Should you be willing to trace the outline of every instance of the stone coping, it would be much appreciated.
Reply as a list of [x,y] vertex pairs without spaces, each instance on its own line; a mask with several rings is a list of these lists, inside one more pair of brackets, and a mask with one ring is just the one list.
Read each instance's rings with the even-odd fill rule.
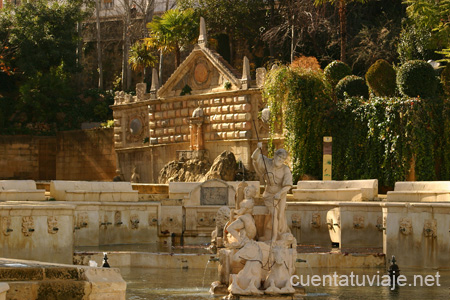
[[[104,268],[94,268],[87,266],[72,265],[66,264],[61,264],[28,260],[0,258],[0,277],[4,281],[49,280],[57,279],[74,280],[85,280],[85,271],[91,269],[95,269],[109,271]],[[120,271],[115,268],[111,268],[115,273],[119,273],[120,277]]]
[[66,202],[62,202],[58,203],[56,201],[44,202],[18,201],[9,201],[5,202],[0,202],[0,209],[22,209],[45,210],[65,210],[69,209],[72,210],[76,208],[76,206]]
[[433,203],[427,202],[417,202],[413,203],[403,202],[382,202],[380,205],[383,207],[423,207],[442,208],[450,208],[450,203],[446,203],[438,202],[440,203],[434,202]]

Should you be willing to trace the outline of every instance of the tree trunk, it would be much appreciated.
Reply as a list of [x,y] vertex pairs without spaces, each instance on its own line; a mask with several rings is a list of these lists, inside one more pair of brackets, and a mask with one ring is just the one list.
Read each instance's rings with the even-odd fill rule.
[[346,9],[346,5],[345,0],[339,0],[339,12],[340,24],[341,44],[341,61],[346,62],[346,54],[347,34],[347,30]]
[[163,62],[163,54],[162,50],[160,50],[160,54],[159,67],[159,82],[161,86],[163,82],[162,80],[162,76]]
[[124,12],[125,16],[124,16],[123,39],[123,50],[122,73],[122,90],[129,90],[131,83],[131,72],[128,60],[130,44],[130,35],[129,28],[131,24],[130,19],[130,9],[131,9],[130,5],[129,0],[124,0]]
[[154,10],[154,0],[147,0],[146,2],[144,14],[143,29],[143,35],[144,37],[148,37],[148,32],[147,27],[146,27],[148,23],[152,21]]
[[229,43],[230,55],[230,59],[229,64],[233,66],[234,59],[233,42],[233,38],[231,34],[229,34]]
[[175,47],[175,69],[177,69],[180,64],[181,59],[181,55],[180,48],[177,44]]
[[[270,12],[270,17],[269,24],[270,24],[269,28],[273,28],[275,23],[274,19],[275,9],[275,1],[273,0],[269,0]],[[273,58],[275,54],[274,49],[273,42],[271,39],[269,42],[269,53],[272,58]]]
[[96,20],[97,40],[97,55],[99,75],[98,88],[103,91],[103,81],[104,83],[103,76],[102,55],[101,33],[100,20],[100,0],[96,0]]

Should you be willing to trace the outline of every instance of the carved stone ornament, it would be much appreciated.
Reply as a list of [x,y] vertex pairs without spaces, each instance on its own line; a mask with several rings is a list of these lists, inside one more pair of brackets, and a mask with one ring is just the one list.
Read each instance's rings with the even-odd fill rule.
[[158,224],[158,218],[156,214],[149,214],[148,218],[148,222],[149,226],[157,226]]
[[34,222],[33,217],[29,216],[26,216],[22,217],[22,232],[24,235],[25,236],[31,236],[34,231]]
[[48,216],[47,219],[48,233],[51,234],[55,234],[57,233],[59,229],[58,226],[58,222],[57,217],[53,216]]
[[139,227],[139,221],[140,223],[138,216],[139,215],[134,214],[130,216],[130,219],[131,229],[138,229]]
[[9,236],[13,230],[12,231],[11,224],[11,217],[7,216],[9,217],[2,217],[2,224],[1,222],[2,227],[2,231],[5,236]]
[[400,224],[399,229],[401,233],[405,235],[409,235],[412,231],[412,223],[410,218],[401,218],[400,220]]
[[207,227],[211,227],[215,226],[216,220],[216,213],[210,212],[198,212],[197,215],[197,224],[200,226]]
[[86,212],[82,212],[77,215],[76,227],[79,228],[77,229],[84,228],[88,227],[88,214]]
[[297,213],[295,213],[291,215],[292,227],[295,228],[300,228],[301,226],[301,215]]
[[128,118],[128,125],[126,131],[126,141],[130,143],[135,142],[142,141],[146,132],[148,131],[148,125],[146,121],[146,115],[149,113],[147,112],[142,111],[137,114],[133,115]]
[[313,213],[312,217],[311,226],[313,228],[320,228],[321,224],[321,217],[320,213]]
[[171,232],[173,231],[172,228],[177,228],[181,225],[180,224],[177,218],[173,217],[167,217],[163,219],[162,218],[161,225],[161,229],[167,230]]
[[[383,217],[380,216],[377,218],[377,222],[376,227],[379,231],[383,231],[383,228],[385,228],[383,220]],[[385,218],[384,219],[385,221]]]
[[117,226],[119,226],[123,224],[122,219],[121,213],[120,211],[116,211],[114,215],[114,224]]
[[430,220],[425,220],[424,225],[423,232],[424,230],[424,236],[427,237],[436,238],[437,234],[437,220],[433,219],[428,219]]
[[353,220],[353,228],[356,229],[360,229],[364,228],[364,216],[354,215]]

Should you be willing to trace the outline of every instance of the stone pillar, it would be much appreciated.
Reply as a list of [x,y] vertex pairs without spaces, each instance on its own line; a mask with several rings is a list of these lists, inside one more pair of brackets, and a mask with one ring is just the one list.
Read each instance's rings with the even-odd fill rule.
[[195,150],[196,133],[195,126],[194,124],[190,124],[190,150]]
[[204,150],[204,146],[203,131],[202,124],[197,124],[197,150]]

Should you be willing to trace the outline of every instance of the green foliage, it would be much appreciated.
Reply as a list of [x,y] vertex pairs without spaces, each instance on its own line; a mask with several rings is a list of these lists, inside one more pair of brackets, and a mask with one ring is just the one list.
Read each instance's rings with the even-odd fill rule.
[[[405,180],[411,166],[411,161],[415,160],[415,169],[417,180],[434,180],[441,176],[435,169],[436,162],[442,159],[439,154],[443,148],[438,144],[440,129],[440,118],[437,117],[442,107],[438,102],[407,98],[382,98],[376,97],[365,103],[356,98],[337,103],[336,122],[333,127],[333,179],[354,179],[377,178],[381,186],[392,186],[397,181]],[[449,166],[448,162],[445,166]]]
[[450,96],[450,64],[447,64],[445,68],[442,70],[441,75],[441,81],[445,94],[446,92],[447,97]]
[[397,83],[400,93],[405,96],[413,97],[432,98],[436,96],[436,92],[438,87],[438,81],[434,70],[432,66],[428,63],[424,61],[418,60],[409,61],[401,66],[398,71],[397,78]]
[[247,39],[252,36],[258,36],[259,34],[260,27],[264,25],[264,16],[265,2],[260,0],[222,1],[224,0],[178,0],[177,3],[182,9],[194,9],[197,16],[203,16],[208,24],[208,29],[215,34],[224,33],[231,35],[233,37],[239,37]]
[[335,91],[337,99],[342,100],[347,96],[354,97],[361,96],[368,100],[369,96],[368,88],[363,78],[353,75],[348,75],[339,81],[335,88]]
[[369,100],[353,97],[337,102],[332,101],[330,95],[330,87],[319,73],[282,66],[269,72],[263,92],[263,97],[271,109],[270,130],[271,140],[283,134],[285,138],[285,146],[291,156],[294,177],[294,181],[306,174],[321,178],[322,163],[322,138],[329,135],[333,137],[333,179],[337,180],[377,178],[381,186],[393,186],[395,181],[405,181],[413,166],[417,180],[450,180],[450,101],[441,102],[438,98],[431,101],[420,98],[400,97],[374,97]]
[[341,61],[333,61],[325,67],[324,72],[326,80],[330,83],[333,88],[334,88],[339,81],[346,76],[351,75],[352,73],[351,68],[345,63]]
[[432,41],[431,40],[432,36],[431,33],[431,29],[427,28],[420,24],[407,24],[409,23],[403,25],[399,40],[397,51],[399,56],[399,60],[403,63],[412,60],[424,60],[428,59],[432,57],[434,53],[433,47],[431,45]]
[[164,53],[175,52],[175,56],[176,60],[175,64],[177,67],[180,63],[180,51],[188,45],[193,43],[198,36],[199,21],[193,9],[182,10],[178,9],[172,9],[165,12],[161,17],[155,16],[151,22],[146,25],[149,30],[149,38],[145,39],[148,46],[152,48],[156,48]]
[[271,110],[270,119],[271,138],[275,136],[278,127],[284,129],[285,145],[291,156],[293,168],[294,181],[306,174],[319,177],[322,169],[322,142],[323,136],[329,134],[327,122],[332,104],[330,88],[324,78],[322,73],[298,68],[292,69],[286,66],[282,66],[269,72],[264,86],[263,95]]
[[396,73],[394,69],[390,63],[383,59],[379,59],[369,68],[365,76],[368,85],[373,93],[377,96],[394,96],[396,89]]
[[181,96],[189,94],[191,94],[192,89],[187,83],[183,88],[180,94]]
[[150,48],[146,44],[141,41],[139,41],[131,46],[128,61],[134,71],[144,69],[150,67],[154,67],[158,62],[158,58],[154,56],[151,52]]
[[435,58],[435,51],[441,50],[450,46],[450,22],[448,17],[450,14],[450,0],[437,1],[423,0],[407,0],[403,2],[408,5],[407,10],[408,19],[405,22],[400,39],[398,50],[401,62],[418,59],[426,60]]
[[67,73],[63,71],[63,67],[52,67],[49,72],[43,73],[38,72],[21,85],[19,90],[20,94],[19,101],[16,108],[21,112],[25,112],[27,116],[25,120],[31,123],[46,123],[50,125],[52,132],[58,128],[56,124],[60,124],[60,129],[72,128],[79,125],[80,121],[76,112],[77,105],[73,90],[70,84],[70,79]]
[[32,76],[39,72],[47,72],[53,67],[63,66],[65,72],[73,72],[77,70],[76,59],[76,49],[78,41],[77,22],[81,21],[86,15],[82,10],[80,1],[71,1],[64,3],[41,1],[30,1],[18,6],[9,7],[6,12],[1,12],[3,18],[7,18],[11,25],[8,29],[8,43],[14,55],[10,57],[12,61],[11,64],[26,76]]

